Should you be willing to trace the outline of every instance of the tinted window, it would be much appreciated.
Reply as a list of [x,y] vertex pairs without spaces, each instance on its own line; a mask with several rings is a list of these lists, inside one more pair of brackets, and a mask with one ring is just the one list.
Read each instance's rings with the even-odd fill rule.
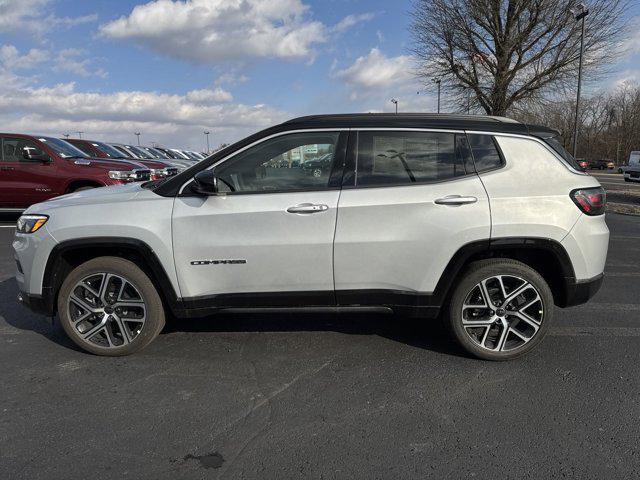
[[233,186],[236,192],[260,192],[317,189],[324,189],[328,187],[334,153],[340,133],[321,132],[323,133],[305,133],[285,135],[268,140],[249,149],[215,168],[216,175],[222,180],[220,190],[228,192],[232,190],[223,183]]
[[456,146],[456,135],[451,133],[421,132],[389,132],[363,131],[358,134],[357,176],[357,185],[363,186],[370,185],[406,184],[442,181],[466,174],[463,153]]
[[469,134],[468,138],[472,151],[476,169],[479,172],[501,167],[504,164],[493,137],[489,135],[483,135]]
[[5,162],[29,162],[30,160],[25,159],[23,155],[23,150],[31,150],[33,154],[43,153],[42,149],[29,139],[6,137],[2,139],[2,145],[3,153],[2,157]]
[[47,137],[39,137],[38,140],[46,145],[57,153],[60,157],[65,158],[85,158],[87,155],[76,147],[68,142],[57,138]]
[[80,143],[70,142],[68,143],[72,143],[75,147],[79,149],[87,155],[92,156],[93,156],[94,153],[93,152],[87,145]]
[[576,170],[582,170],[578,163],[574,158],[562,145],[556,137],[548,137],[546,138],[540,138],[544,141],[557,153],[568,163]]

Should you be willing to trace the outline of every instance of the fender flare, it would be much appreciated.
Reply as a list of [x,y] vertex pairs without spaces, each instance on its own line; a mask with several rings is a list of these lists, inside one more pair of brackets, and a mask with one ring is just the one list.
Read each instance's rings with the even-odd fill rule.
[[56,245],[49,255],[44,272],[42,286],[42,298],[45,310],[51,314],[55,314],[57,294],[65,278],[64,274],[68,272],[68,266],[64,264],[63,256],[74,251],[80,252],[84,249],[102,248],[106,251],[119,249],[123,252],[132,252],[140,256],[148,267],[148,273],[161,296],[166,302],[172,312],[180,311],[182,302],[174,288],[162,264],[151,247],[141,240],[123,237],[86,237],[64,241]]

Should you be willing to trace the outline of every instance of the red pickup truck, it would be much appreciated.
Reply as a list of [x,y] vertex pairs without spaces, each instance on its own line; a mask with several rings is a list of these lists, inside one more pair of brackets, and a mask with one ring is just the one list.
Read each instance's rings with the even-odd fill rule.
[[53,137],[38,137],[20,134],[0,134],[0,210],[9,211],[20,211],[31,205],[60,195],[90,188],[148,180],[156,171],[165,174],[172,174],[164,170],[167,165],[157,162],[115,160],[89,157],[83,152],[67,142]]

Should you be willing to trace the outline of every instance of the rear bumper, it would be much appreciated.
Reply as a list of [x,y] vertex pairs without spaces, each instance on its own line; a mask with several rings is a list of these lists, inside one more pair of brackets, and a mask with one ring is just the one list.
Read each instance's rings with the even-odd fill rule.
[[574,279],[567,279],[566,290],[566,299],[564,307],[569,307],[583,304],[588,302],[600,289],[604,278],[604,274],[602,274],[587,280],[581,280],[577,281]]

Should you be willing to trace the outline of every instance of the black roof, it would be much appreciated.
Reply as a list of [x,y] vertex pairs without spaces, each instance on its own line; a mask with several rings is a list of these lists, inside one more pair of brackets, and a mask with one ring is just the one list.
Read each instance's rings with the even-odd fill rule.
[[[339,114],[317,115],[301,117],[284,122],[281,126],[288,128],[347,128],[370,127],[407,128],[445,128],[467,130],[494,131],[498,132],[531,134],[529,125],[505,117],[473,115],[445,114],[406,113],[397,114],[383,113],[368,113],[366,114]],[[552,130],[538,126],[531,128],[537,131]]]

